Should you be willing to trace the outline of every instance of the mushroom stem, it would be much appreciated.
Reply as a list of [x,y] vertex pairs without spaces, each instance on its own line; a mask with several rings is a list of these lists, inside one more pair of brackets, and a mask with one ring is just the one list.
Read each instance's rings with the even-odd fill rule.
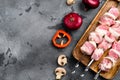
[[57,75],[56,78],[56,80],[60,80],[62,76],[63,75]]
[[55,69],[56,79],[56,80],[60,80],[62,76],[66,75],[66,70],[64,68],[60,67],[59,67]]

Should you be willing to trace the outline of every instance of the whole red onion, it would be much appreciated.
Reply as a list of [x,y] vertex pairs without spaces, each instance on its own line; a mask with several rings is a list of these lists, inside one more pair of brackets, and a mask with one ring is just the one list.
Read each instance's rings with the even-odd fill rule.
[[98,7],[100,3],[100,1],[98,0],[82,0],[82,4],[83,2],[87,8],[93,8],[93,9]]
[[79,28],[80,28],[80,27],[82,24],[83,20],[81,16],[79,14],[75,13],[72,12],[72,13],[67,14],[64,18],[64,24],[68,29],[75,30]]

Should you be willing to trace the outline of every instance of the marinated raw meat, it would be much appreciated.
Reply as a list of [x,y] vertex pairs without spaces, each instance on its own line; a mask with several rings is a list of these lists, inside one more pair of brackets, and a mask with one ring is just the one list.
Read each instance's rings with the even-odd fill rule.
[[102,36],[106,35],[109,30],[109,27],[105,25],[101,25],[97,26],[97,28],[95,29],[95,33],[96,32],[101,36]]
[[106,12],[103,16],[109,17],[110,18],[114,20],[117,18],[117,17],[112,14],[108,12]]
[[86,41],[82,46],[80,49],[81,49],[81,52],[87,55],[91,55],[95,49],[96,47],[96,43],[93,41]]
[[110,7],[112,8],[102,16],[100,17],[99,22],[100,24],[110,26],[114,24],[115,24],[115,19],[117,19],[120,13],[118,9],[119,8],[114,7]]
[[114,66],[115,62],[116,61],[112,58],[108,56],[104,58],[103,59],[99,65],[99,69],[101,69],[103,71],[108,71]]
[[111,27],[110,26],[109,31],[115,38],[116,36],[116,40],[120,35],[120,33],[119,33],[113,28]]
[[110,27],[116,28],[120,27],[120,20],[118,20],[114,22],[116,23]]
[[102,48],[104,51],[108,49],[112,46],[112,43],[107,42],[104,38],[103,40],[98,46],[98,48]]
[[115,21],[115,24],[110,27],[109,30],[110,33],[117,38],[120,36],[120,21],[119,20]]
[[120,41],[115,41],[112,46],[112,49],[114,49],[120,52]]
[[105,36],[106,37],[104,37],[107,42],[111,43],[115,41],[116,39],[115,35],[114,37],[109,31]]
[[98,43],[102,42],[103,37],[101,36],[96,32],[91,32],[89,36],[89,40],[92,41],[96,41],[94,42]]
[[118,27],[113,27],[111,28],[119,34],[120,34],[120,26]]
[[115,24],[115,20],[111,19],[111,18],[106,16],[102,16],[101,18],[100,16],[99,22],[100,24],[110,26],[114,24]]
[[97,48],[96,48],[93,53],[91,57],[93,59],[96,61],[100,59],[104,52],[103,49]]
[[119,60],[118,59],[120,56],[120,52],[114,49],[110,49],[109,54],[109,56],[115,59],[115,60]]
[[89,34],[88,41],[85,42],[80,49],[81,49],[81,52],[87,54],[87,55],[91,55],[91,59],[92,59],[88,65],[86,69],[89,67],[94,60],[97,61],[101,58],[104,53],[104,51],[109,50],[108,55],[105,57],[103,59],[100,63],[98,67],[99,67],[100,70],[98,71],[97,76],[99,73],[99,71],[109,71],[113,66],[114,68],[114,66],[116,62],[120,57],[120,41],[116,41],[119,39],[120,35],[120,13],[118,9],[119,8],[113,7],[111,7],[109,11],[104,14],[104,15],[100,17],[98,22],[99,22],[98,26],[96,27],[95,31],[94,31]]
[[111,7],[109,11],[107,12],[112,14],[117,18],[118,17],[120,13],[118,8],[116,7]]

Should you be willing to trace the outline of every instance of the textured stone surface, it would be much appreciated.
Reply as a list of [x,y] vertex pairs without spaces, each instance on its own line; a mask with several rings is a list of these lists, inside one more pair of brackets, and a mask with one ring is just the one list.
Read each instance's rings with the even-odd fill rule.
[[[101,4],[100,4],[99,8],[93,10],[85,11],[83,9],[83,5],[81,4],[81,0],[76,0],[76,4],[69,6],[66,5],[66,0],[0,0],[0,80],[55,80],[54,69],[58,66],[56,62],[57,57],[61,54],[66,54],[68,58],[68,63],[65,67],[66,71],[67,69],[67,75],[61,80],[78,80],[79,75],[81,74],[85,67],[80,62],[80,68],[76,69],[75,75],[71,75],[71,71],[73,70],[74,66],[77,61],[72,57],[72,51],[76,44],[96,14],[97,13],[104,2],[104,0],[102,0]],[[56,31],[56,30],[61,29],[65,29],[63,25],[62,24],[62,20],[65,15],[72,11],[74,11],[80,14],[84,19],[83,18],[83,23],[80,29],[75,31],[71,31],[67,30],[71,35],[72,37],[72,41],[70,45],[67,48],[63,49],[58,49],[54,47],[51,43],[51,39]],[[90,70],[87,74],[87,78],[86,76],[85,79],[80,79],[83,80],[89,80],[94,78],[95,73]],[[120,78],[118,77],[120,73],[115,76],[114,80],[119,80]],[[105,80],[102,78],[100,76],[98,80]]]

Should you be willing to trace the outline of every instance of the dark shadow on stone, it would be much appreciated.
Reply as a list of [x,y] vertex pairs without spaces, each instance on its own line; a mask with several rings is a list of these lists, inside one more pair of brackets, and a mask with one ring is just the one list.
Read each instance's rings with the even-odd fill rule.
[[[39,58],[37,57],[41,55],[38,53],[42,52],[40,50],[40,48],[35,48],[33,49],[29,52],[25,54],[29,54],[25,56],[27,57],[21,60],[17,60],[16,67],[17,71],[19,72],[26,69],[26,68],[29,69],[37,65],[39,66],[40,65],[39,62],[41,60],[43,59],[39,59]],[[35,62],[36,59],[38,59],[40,60],[37,62]],[[44,61],[43,63],[45,64],[48,63]],[[42,47],[44,47],[43,45]]]
[[52,16],[50,16],[51,20],[52,21],[56,21],[54,20],[58,19]]
[[83,19],[86,18],[87,18],[87,17],[81,14],[80,14]]
[[40,5],[40,3],[37,2],[33,4],[36,6],[37,7],[41,6]]
[[20,13],[19,16],[22,16],[23,14],[24,13]]
[[54,26],[48,26],[48,29],[53,29],[57,30],[62,29],[64,30],[71,35],[73,34],[71,33],[75,31],[76,30],[71,30],[67,28],[66,27],[63,22],[63,20],[59,21],[62,23],[57,24]]
[[74,12],[75,10],[73,6],[71,6],[71,11]]
[[26,44],[31,47],[33,47],[33,45],[29,42],[26,43]]
[[46,16],[47,16],[44,12],[40,11],[37,12],[41,15]]
[[87,11],[89,11],[91,9],[86,6],[81,2],[80,5],[80,10]]
[[63,24],[61,23],[59,24],[54,25],[56,26],[48,26],[48,29],[56,29],[54,30],[64,29],[63,26]]
[[17,62],[17,58],[13,57],[9,60],[9,64],[15,64]]
[[80,4],[79,2],[80,8],[80,10],[84,10],[85,6],[82,2]]
[[26,12],[31,12],[29,11],[33,8],[31,6],[24,11]]

